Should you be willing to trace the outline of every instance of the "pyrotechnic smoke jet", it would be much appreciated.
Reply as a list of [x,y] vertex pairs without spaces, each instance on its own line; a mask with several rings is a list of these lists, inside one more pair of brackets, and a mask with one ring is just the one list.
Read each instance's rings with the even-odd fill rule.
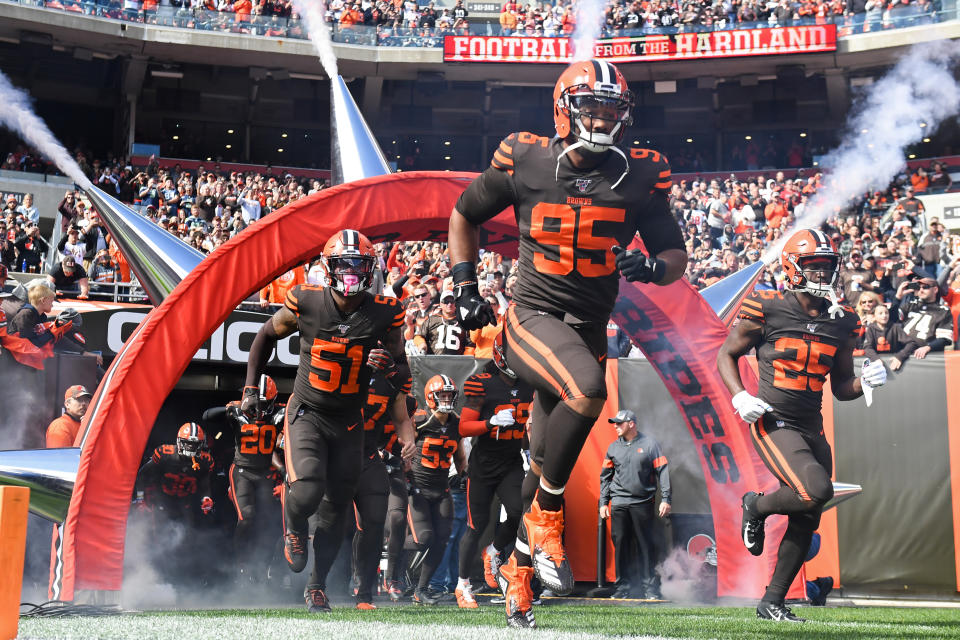
[[[871,85],[848,119],[842,144],[823,158],[820,164],[825,173],[825,185],[810,202],[796,226],[806,228],[816,228],[830,216],[848,206],[851,200],[870,190],[885,189],[905,164],[904,148],[931,135],[944,120],[957,114],[960,107],[960,87],[954,77],[953,70],[960,58],[960,41],[943,40],[915,46],[880,80]],[[790,233],[784,233],[783,238],[766,252],[762,259],[768,264],[776,260]]]
[[605,4],[602,0],[579,0],[575,5],[575,14],[576,22],[573,35],[573,61],[587,60],[594,57],[594,46],[601,33],[602,26],[605,20],[604,12]]
[[91,186],[90,182],[65,148],[60,144],[44,122],[33,110],[31,97],[24,91],[14,86],[6,75],[0,72],[0,123],[20,135],[20,137],[51,161],[78,185],[84,188]]
[[327,75],[331,80],[337,77],[338,73],[336,56],[333,50],[332,41],[329,28],[325,20],[325,15],[327,8],[327,3],[323,0],[294,0],[293,4],[296,11],[300,16],[306,27],[309,38],[317,51],[321,63]]

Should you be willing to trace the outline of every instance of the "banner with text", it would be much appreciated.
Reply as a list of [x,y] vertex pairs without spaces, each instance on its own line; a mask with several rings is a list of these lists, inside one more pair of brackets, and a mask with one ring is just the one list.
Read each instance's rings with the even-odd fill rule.
[[[807,53],[835,51],[837,46],[836,26],[831,24],[773,28],[611,38],[599,40],[595,43],[594,56],[613,62],[643,62]],[[444,40],[444,62],[455,62],[572,63],[573,45],[569,39],[507,36],[467,36],[446,36]]]

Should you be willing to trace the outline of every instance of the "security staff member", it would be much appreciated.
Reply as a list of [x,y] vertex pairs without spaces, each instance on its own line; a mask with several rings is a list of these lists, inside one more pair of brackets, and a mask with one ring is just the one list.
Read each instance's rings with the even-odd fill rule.
[[73,446],[81,425],[81,419],[85,415],[92,395],[83,385],[73,385],[66,390],[64,401],[65,412],[48,426],[46,433],[46,448],[68,448]]
[[640,587],[639,594],[646,599],[661,600],[660,577],[654,572],[658,553],[654,523],[654,500],[659,480],[661,499],[658,514],[662,519],[671,513],[671,493],[667,460],[656,440],[637,431],[635,414],[629,410],[620,410],[609,422],[614,425],[619,437],[609,446],[601,470],[601,501],[600,514],[603,519],[612,516],[611,532],[614,546],[617,588],[612,598],[625,598],[631,595],[627,566],[628,546],[631,540],[635,540],[639,566]]

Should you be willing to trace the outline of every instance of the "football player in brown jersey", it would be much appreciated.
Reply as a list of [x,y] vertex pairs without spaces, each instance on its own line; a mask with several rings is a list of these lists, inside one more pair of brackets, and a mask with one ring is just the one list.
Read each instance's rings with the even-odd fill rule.
[[[561,507],[564,488],[591,429],[605,402],[606,324],[616,299],[621,275],[629,280],[666,286],[683,276],[688,261],[680,229],[670,210],[668,196],[672,183],[667,158],[654,150],[618,147],[630,122],[634,98],[618,68],[600,59],[571,64],[561,75],[554,90],[554,118],[557,137],[552,139],[525,132],[509,134],[496,149],[491,164],[462,194],[450,217],[449,244],[458,316],[469,330],[494,322],[492,310],[479,294],[475,270],[481,224],[512,205],[519,228],[519,275],[505,319],[505,354],[510,368],[537,391],[532,413],[531,451],[540,481],[535,497],[524,495],[531,508],[522,517],[514,553],[500,571],[507,578],[506,611],[509,626],[534,627],[529,581],[534,571],[544,585],[560,595],[573,589],[573,575],[562,544],[563,522]],[[639,232],[646,250],[624,250]]]
[[[756,612],[759,618],[795,622],[802,621],[784,605],[785,596],[804,560],[824,506],[833,495],[831,449],[822,429],[822,388],[829,374],[832,393],[839,400],[852,400],[885,383],[887,374],[881,362],[865,363],[859,377],[854,372],[853,347],[861,323],[854,309],[837,304],[835,290],[840,258],[828,237],[819,230],[800,230],[790,237],[779,258],[789,286],[784,292],[755,290],[744,300],[736,323],[717,355],[718,369],[732,396],[733,408],[749,426],[754,445],[763,462],[779,481],[781,488],[769,494],[749,492],[743,496],[741,534],[745,546],[754,556],[763,553],[765,518],[772,514],[788,515],[788,527],[781,541],[774,573]],[[738,367],[738,360],[756,347],[760,382],[757,397],[745,390]]]
[[[286,481],[282,497],[284,522],[284,554],[292,571],[302,571],[307,561],[308,517],[317,512],[317,527],[313,533],[314,567],[304,595],[311,613],[331,610],[325,591],[327,575],[343,538],[344,524],[363,465],[363,412],[371,371],[367,358],[380,342],[406,371],[402,334],[404,312],[397,299],[368,293],[367,289],[372,282],[376,256],[371,242],[356,230],[348,229],[335,233],[325,245],[321,259],[327,286],[298,285],[288,292],[284,307],[262,326],[251,347],[241,408],[248,413],[255,412],[260,399],[256,383],[277,341],[300,330],[300,359],[293,391],[287,406],[284,446]],[[406,457],[413,456],[414,429],[408,415],[391,407],[391,414]]]
[[505,520],[496,525],[494,539],[482,552],[485,582],[492,588],[498,588],[497,577],[502,556],[514,541],[522,510],[521,492],[524,475],[522,448],[534,390],[527,384],[517,379],[516,374],[507,366],[503,357],[503,331],[496,334],[492,350],[492,361],[480,371],[468,377],[463,384],[465,399],[460,421],[460,436],[475,438],[469,456],[467,490],[467,529],[461,540],[459,551],[459,580],[455,592],[459,608],[478,608],[469,579],[471,567],[475,561],[480,537],[488,525],[494,497],[498,498],[506,514]]
[[454,511],[449,484],[451,463],[455,464],[457,473],[466,473],[466,457],[460,444],[459,417],[455,411],[458,392],[455,382],[446,374],[436,374],[429,379],[424,388],[425,409],[417,410],[413,419],[417,432],[416,446],[410,469],[411,483],[408,510],[410,532],[416,551],[410,563],[411,574],[419,571],[418,583],[413,594],[414,603],[422,605],[435,605],[439,600],[428,590],[429,581],[440,564],[450,536]]

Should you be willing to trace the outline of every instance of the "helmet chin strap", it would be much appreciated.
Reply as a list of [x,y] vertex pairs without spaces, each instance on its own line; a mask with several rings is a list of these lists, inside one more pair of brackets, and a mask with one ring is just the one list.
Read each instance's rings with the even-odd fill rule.
[[574,150],[583,148],[587,153],[601,153],[608,150],[612,151],[619,155],[623,160],[625,165],[623,172],[616,182],[610,188],[614,189],[619,185],[629,172],[629,163],[624,152],[620,148],[615,145],[604,145],[600,152],[591,150],[590,146],[600,146],[595,143],[587,143],[583,140],[578,138],[578,141],[568,146],[558,155],[555,173],[555,180],[558,180],[560,164],[561,159],[568,153]]

